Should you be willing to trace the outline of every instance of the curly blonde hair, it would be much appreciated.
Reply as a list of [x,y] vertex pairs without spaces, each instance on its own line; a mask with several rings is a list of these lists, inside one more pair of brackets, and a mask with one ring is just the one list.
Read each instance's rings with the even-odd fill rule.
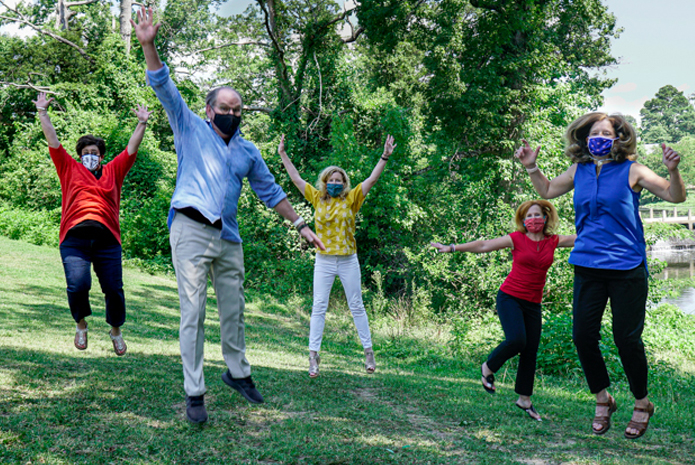
[[351,189],[350,180],[346,172],[342,168],[335,166],[329,166],[322,171],[319,176],[316,185],[317,191],[318,189],[321,195],[321,200],[327,201],[332,197],[328,194],[326,185],[329,178],[336,172],[340,173],[343,179],[343,189],[338,197],[344,200]]
[[614,141],[611,151],[612,158],[617,162],[621,162],[627,159],[635,160],[636,156],[636,147],[637,143],[635,130],[629,122],[621,115],[617,114],[609,115],[605,113],[597,112],[593,112],[582,116],[571,123],[566,132],[566,144],[565,154],[570,158],[573,163],[584,163],[593,161],[587,145],[587,139],[591,129],[594,124],[605,119],[609,120],[615,132],[618,139]]
[[524,221],[529,210],[532,206],[536,205],[540,207],[546,219],[543,231],[544,235],[552,235],[559,223],[559,216],[553,204],[546,200],[532,200],[522,203],[517,209],[515,215],[515,223],[517,227],[517,231],[526,233],[526,228],[524,225]]

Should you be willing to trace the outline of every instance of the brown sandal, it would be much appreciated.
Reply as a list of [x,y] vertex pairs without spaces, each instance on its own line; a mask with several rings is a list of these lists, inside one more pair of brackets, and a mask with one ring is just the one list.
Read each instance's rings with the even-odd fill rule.
[[646,422],[639,422],[630,420],[627,426],[629,428],[637,429],[639,431],[635,434],[627,433],[627,428],[624,434],[625,438],[630,439],[636,439],[644,435],[648,427],[649,421],[655,411],[655,407],[653,403],[649,401],[647,408],[640,408],[636,407],[632,410],[648,413],[648,418]]
[[617,410],[617,403],[613,397],[609,395],[608,402],[597,402],[596,405],[608,407],[608,415],[596,415],[591,423],[597,423],[601,425],[601,429],[597,429],[592,426],[592,430],[594,434],[598,435],[602,435],[608,431],[611,427],[611,423],[610,419],[612,414]]

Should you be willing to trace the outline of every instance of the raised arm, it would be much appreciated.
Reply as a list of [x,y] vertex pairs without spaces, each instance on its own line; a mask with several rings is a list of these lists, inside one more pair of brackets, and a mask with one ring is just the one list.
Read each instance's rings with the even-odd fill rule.
[[60,148],[60,144],[55,129],[51,122],[47,111],[48,107],[53,100],[53,97],[46,99],[46,93],[40,92],[36,101],[32,101],[36,106],[39,116],[43,132],[50,148]]
[[456,251],[461,252],[484,253],[507,248],[513,248],[513,242],[509,234],[495,239],[487,240],[480,240],[469,242],[470,243],[445,245],[435,242],[431,243],[431,246],[436,248],[439,253],[452,253]]
[[148,9],[140,8],[137,13],[137,23],[131,19],[130,21],[135,31],[136,36],[142,47],[147,65],[148,71],[156,71],[162,68],[163,66],[155,46],[154,41],[161,24],[159,23],[153,25],[153,11],[151,7]]
[[290,177],[292,181],[301,193],[304,195],[306,185],[306,181],[302,179],[297,170],[289,158],[285,150],[284,143],[284,139],[285,137],[283,133],[278,148],[278,153],[280,154],[283,165]]
[[549,181],[540,170],[536,163],[537,156],[540,150],[540,146],[533,150],[527,141],[523,140],[524,145],[517,150],[514,155],[525,167],[535,189],[540,196],[545,199],[552,199],[560,196],[570,191],[574,188],[574,182],[573,178],[576,171],[576,164],[571,165],[564,173]]
[[683,202],[686,198],[686,192],[684,183],[679,171],[678,166],[680,159],[679,154],[669,147],[662,143],[662,160],[668,169],[670,181],[659,176],[646,166],[636,163],[631,167],[630,176],[631,185],[633,188],[637,185],[649,191],[658,197],[666,201],[676,203]]
[[148,111],[146,106],[142,106],[138,104],[136,109],[132,109],[138,119],[138,123],[128,143],[127,150],[129,155],[134,155],[138,151],[140,143],[142,142],[147,125],[148,119],[152,112]]
[[390,156],[397,145],[394,142],[394,137],[388,134],[384,147],[384,152],[371,174],[362,184],[362,191],[364,196],[366,197],[369,191],[378,180],[383,171]]
[[312,245],[323,251],[326,250],[325,246],[315,233],[311,230],[301,217],[295,212],[289,201],[285,198],[274,207],[274,210],[286,219],[292,222],[299,233],[303,237]]

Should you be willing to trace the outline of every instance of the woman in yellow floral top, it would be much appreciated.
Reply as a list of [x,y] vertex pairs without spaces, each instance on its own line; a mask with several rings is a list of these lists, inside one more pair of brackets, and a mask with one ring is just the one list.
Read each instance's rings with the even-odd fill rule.
[[339,277],[344,288],[347,301],[365,353],[365,366],[367,373],[373,373],[376,368],[368,320],[362,299],[361,288],[361,274],[354,235],[355,231],[355,216],[361,207],[369,191],[378,180],[386,165],[388,159],[396,146],[393,137],[388,134],[384,147],[384,152],[370,176],[351,190],[349,177],[343,169],[335,166],[330,166],[323,170],[315,187],[303,180],[285,152],[283,135],[278,148],[284,166],[294,184],[311,203],[315,209],[315,225],[317,234],[326,247],[326,251],[320,251],[316,256],[314,272],[313,306],[310,322],[309,351],[309,377],[314,378],[319,375],[319,354],[330,293],[335,277]]

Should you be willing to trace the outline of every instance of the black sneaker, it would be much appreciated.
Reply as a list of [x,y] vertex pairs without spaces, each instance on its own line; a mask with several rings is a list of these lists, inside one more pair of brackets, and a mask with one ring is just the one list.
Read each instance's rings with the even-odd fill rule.
[[186,396],[186,405],[187,403],[186,413],[188,420],[196,424],[205,423],[208,419],[208,415],[204,403],[204,394],[199,396]]
[[262,396],[255,386],[250,376],[245,378],[232,378],[230,371],[228,370],[222,374],[222,380],[228,385],[239,392],[242,396],[252,403],[263,403],[264,401]]

